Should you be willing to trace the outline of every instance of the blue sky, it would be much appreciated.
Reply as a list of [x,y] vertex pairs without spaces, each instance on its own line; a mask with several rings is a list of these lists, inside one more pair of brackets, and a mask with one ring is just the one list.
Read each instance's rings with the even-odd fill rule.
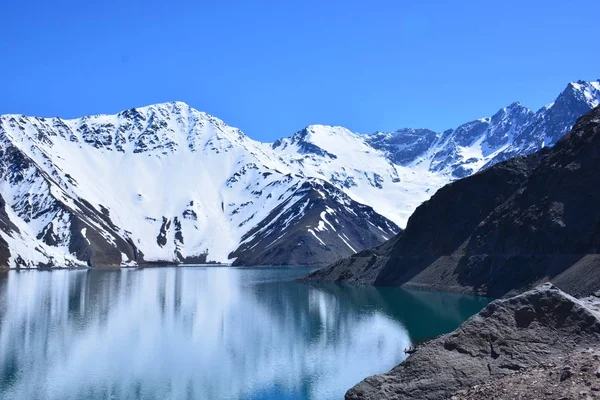
[[265,1],[189,0],[159,1],[96,0],[82,1],[7,1],[0,5],[2,20],[0,27],[0,112],[67,118],[99,113],[114,113],[127,108],[178,99],[222,119],[256,139],[270,141],[314,123],[342,125],[361,133],[405,127],[427,127],[438,131],[490,114],[517,99],[534,110],[553,99],[571,80],[600,78],[600,53],[597,49],[600,0],[456,1],[379,1],[345,0]]

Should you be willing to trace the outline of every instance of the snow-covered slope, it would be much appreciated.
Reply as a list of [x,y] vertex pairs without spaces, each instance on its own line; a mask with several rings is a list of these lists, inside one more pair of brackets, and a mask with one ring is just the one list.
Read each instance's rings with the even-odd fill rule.
[[402,166],[390,160],[386,154],[374,148],[367,143],[366,136],[354,133],[342,127],[312,125],[288,138],[276,141],[272,146],[274,152],[285,165],[299,174],[322,179],[327,181],[350,196],[355,201],[372,206],[376,212],[387,217],[402,227],[416,207],[431,196],[433,192],[449,181],[448,177],[440,173],[432,172],[421,166]]
[[[49,119],[10,115],[0,116],[0,150],[2,154],[0,189],[15,220],[25,225],[30,235],[29,248],[42,243],[91,265],[127,265],[145,262],[181,262],[231,262],[230,254],[240,246],[247,233],[262,222],[274,209],[295,196],[299,186],[324,184],[283,161],[273,153],[270,146],[252,140],[237,129],[228,126],[220,120],[177,102],[128,110],[116,115],[91,116],[73,120]],[[374,240],[363,240],[365,248],[384,240],[398,231],[398,226],[373,212],[373,223],[383,231]],[[9,266],[17,266],[15,260],[20,251],[13,246]],[[330,195],[343,201],[343,193],[332,187]],[[363,204],[343,205],[356,214]],[[372,235],[368,227],[356,233],[359,237]],[[353,245],[348,245],[343,253],[347,255],[353,253]],[[306,259],[305,263],[315,263],[316,259]],[[318,244],[328,247],[322,240]]]
[[312,125],[275,143],[259,143],[218,119],[179,102],[167,103],[127,110],[115,115],[98,115],[69,120],[8,115],[0,116],[0,195],[5,200],[0,215],[0,267],[133,265],[154,262],[235,262],[239,264],[326,263],[380,243],[398,232],[418,205],[429,198],[441,186],[513,155],[530,153],[555,143],[574,123],[576,118],[600,102],[600,81],[570,83],[554,102],[535,112],[516,102],[492,115],[440,133],[425,129],[401,129],[393,133],[356,134],[342,127]]

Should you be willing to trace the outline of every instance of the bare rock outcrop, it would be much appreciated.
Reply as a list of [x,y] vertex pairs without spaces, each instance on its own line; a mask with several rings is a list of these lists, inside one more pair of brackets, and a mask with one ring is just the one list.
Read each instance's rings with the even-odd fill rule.
[[588,299],[579,300],[563,292],[550,284],[544,284],[536,288],[511,298],[494,301],[452,333],[446,334],[423,345],[403,363],[388,373],[367,378],[347,392],[346,399],[449,399],[458,392],[478,385],[489,384],[523,370],[535,368],[566,356],[576,351],[600,345],[600,309],[596,301]]

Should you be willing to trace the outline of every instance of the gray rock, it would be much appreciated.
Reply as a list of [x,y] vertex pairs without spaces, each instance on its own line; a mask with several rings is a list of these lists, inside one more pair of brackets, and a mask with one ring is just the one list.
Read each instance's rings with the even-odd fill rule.
[[560,378],[561,383],[572,376],[572,373],[571,368],[567,367],[566,367],[561,371]]
[[585,348],[600,344],[600,312],[588,302],[577,299],[561,291],[550,284],[544,284],[535,289],[511,298],[494,301],[478,314],[468,320],[454,332],[444,335],[421,346],[418,351],[388,373],[367,378],[347,392],[346,399],[440,399],[451,398],[456,392],[507,376],[523,369],[541,366],[572,352],[574,348]]

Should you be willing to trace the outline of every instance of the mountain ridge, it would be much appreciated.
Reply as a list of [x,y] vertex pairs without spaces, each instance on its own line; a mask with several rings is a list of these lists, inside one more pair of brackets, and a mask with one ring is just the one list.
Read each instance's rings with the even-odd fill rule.
[[597,166],[600,142],[600,105],[578,119],[574,128],[551,148],[544,148],[533,154],[515,157],[441,188],[432,198],[421,205],[410,218],[404,231],[386,243],[339,261],[310,275],[306,279],[456,291],[496,297],[524,289],[548,279],[573,295],[589,295],[597,290],[600,280],[595,268],[600,258],[598,231],[600,217],[597,211],[598,192],[594,190],[600,182]]
[[[512,152],[528,154],[546,145],[544,139],[571,126],[579,111],[600,100],[600,81],[570,83],[553,104],[544,108],[554,114],[537,115],[516,102],[487,118],[478,119],[441,133],[425,130],[401,129],[393,133],[356,134],[345,128],[314,124],[272,143],[259,143],[217,117],[196,110],[182,102],[170,102],[125,110],[113,115],[95,115],[72,119],[27,117],[19,114],[0,115],[0,194],[5,200],[5,209],[25,236],[32,238],[28,247],[56,249],[65,257],[32,255],[17,265],[15,253],[6,266],[67,265],[133,265],[151,262],[243,262],[249,232],[265,226],[273,211],[285,202],[297,213],[279,222],[288,229],[300,229],[303,233],[297,236],[281,231],[276,239],[267,234],[259,244],[252,240],[257,252],[248,263],[265,264],[292,262],[273,255],[300,245],[320,250],[297,253],[308,254],[304,264],[324,264],[377,244],[396,234],[419,204],[428,199],[439,188],[461,176],[470,175]],[[310,195],[308,212],[295,203],[304,197],[297,190],[307,184],[314,193],[327,193],[327,202]],[[514,137],[523,139],[519,147],[509,147]],[[17,234],[5,228],[4,239]],[[344,237],[338,233],[346,230],[354,234]],[[337,210],[339,218],[333,218],[329,210]],[[277,251],[265,251],[275,245]]]
[[[31,118],[11,115],[0,117],[0,136],[2,191],[10,208],[29,226],[30,234],[45,244],[63,248],[66,254],[76,254],[82,265],[127,265],[148,262],[217,261],[226,262],[246,232],[265,218],[285,199],[293,198],[294,191],[304,184],[319,186],[319,179],[300,174],[268,151],[268,146],[251,140],[238,129],[229,127],[220,120],[179,103],[128,110],[113,116],[93,116],[72,120]],[[373,215],[383,230],[380,240],[397,232],[398,226],[377,215]],[[327,246],[319,236],[324,233],[316,233],[303,246]],[[365,234],[361,230],[355,238],[346,238],[356,245]],[[12,267],[32,265],[15,263],[12,259]],[[105,263],[102,259],[109,253],[113,253]],[[347,254],[354,247],[348,245]]]

